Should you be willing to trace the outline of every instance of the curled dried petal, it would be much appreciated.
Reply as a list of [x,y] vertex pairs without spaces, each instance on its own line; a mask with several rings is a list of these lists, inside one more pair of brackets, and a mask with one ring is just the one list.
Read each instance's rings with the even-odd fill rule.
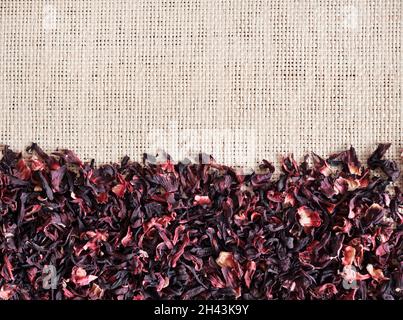
[[298,208],[297,212],[299,216],[299,223],[304,227],[318,227],[321,225],[322,221],[318,212],[313,210],[306,206],[301,206],[303,207]]
[[378,281],[379,282],[387,280],[389,280],[389,278],[385,277],[382,270],[380,269],[375,269],[372,264],[368,264],[366,268],[368,272],[374,280]]
[[209,197],[208,196],[204,196],[196,195],[194,199],[195,199],[194,204],[195,205],[210,205],[211,203],[211,201]]
[[232,253],[230,252],[221,251],[219,254],[218,259],[217,257],[216,262],[220,267],[224,267],[231,268],[235,267],[235,263],[234,258]]
[[344,266],[351,265],[352,265],[355,258],[356,252],[355,248],[351,246],[346,246],[343,251],[343,256],[342,263]]
[[88,275],[87,277],[87,272],[83,268],[75,266],[74,268],[73,266],[71,277],[71,281],[78,286],[85,286],[89,284],[91,282],[98,278],[97,276],[93,275]]

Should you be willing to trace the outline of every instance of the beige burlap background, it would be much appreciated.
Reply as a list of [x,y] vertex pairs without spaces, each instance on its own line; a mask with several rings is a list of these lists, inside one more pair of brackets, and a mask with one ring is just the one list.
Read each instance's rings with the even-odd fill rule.
[[158,148],[168,150],[177,158],[201,151],[214,154],[217,160],[235,165],[254,166],[259,159],[278,160],[279,155],[292,152],[298,157],[311,150],[323,155],[355,145],[362,159],[380,142],[393,142],[389,157],[398,160],[402,141],[401,74],[401,0],[348,1],[320,0],[315,1],[213,0],[156,1],[68,0],[53,1],[3,0],[0,5],[0,142],[21,150],[33,140],[49,151],[59,147],[72,148],[85,159],[96,158],[98,163],[119,160],[125,153],[139,160],[143,152],[154,153]]

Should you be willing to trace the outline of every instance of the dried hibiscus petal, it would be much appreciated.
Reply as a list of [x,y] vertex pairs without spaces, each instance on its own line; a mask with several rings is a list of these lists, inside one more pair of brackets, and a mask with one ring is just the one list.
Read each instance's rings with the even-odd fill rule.
[[16,290],[13,290],[11,286],[5,285],[0,288],[0,300],[10,300],[13,295],[15,291]]
[[221,267],[233,268],[235,267],[235,263],[234,258],[232,253],[221,251],[219,255],[217,259],[216,258],[216,263]]
[[27,161],[23,159],[21,159],[17,162],[17,166],[18,173],[17,175],[20,179],[25,180],[29,180],[31,177],[31,170],[29,166],[27,165]]
[[386,277],[385,277],[382,270],[380,269],[375,269],[372,264],[368,264],[366,268],[367,268],[368,273],[370,274],[373,279],[379,282],[382,281],[390,279]]
[[[403,273],[401,263],[403,240],[403,197],[400,187],[392,185],[399,173],[396,163],[383,158],[390,144],[381,144],[367,161],[369,168],[361,164],[353,148],[325,158],[315,154],[298,162],[291,156],[281,159],[281,174],[274,176],[274,166],[264,159],[257,172],[241,174],[240,170],[217,163],[211,156],[201,155],[198,162],[173,162],[169,156],[160,163],[150,161],[136,162],[124,157],[121,162],[96,166],[92,162],[83,162],[71,151],[63,149],[49,155],[34,143],[26,156],[5,147],[0,164],[0,300],[21,299],[113,299],[117,300],[170,299],[392,299],[402,300]],[[43,288],[42,280],[48,277],[54,291]],[[379,168],[386,174],[378,176],[372,170]]]
[[297,212],[299,216],[299,223],[304,227],[318,227],[321,225],[322,221],[318,212],[313,210],[306,206],[301,206],[303,207],[298,208]]
[[350,246],[346,246],[343,251],[343,257],[342,262],[344,266],[352,265],[354,261],[356,253],[356,249],[354,247]]
[[389,143],[385,144],[379,144],[377,148],[369,158],[367,162],[368,162],[368,164],[369,168],[374,169],[379,168],[393,181],[397,180],[400,174],[400,171],[395,161],[390,160],[386,159],[382,159],[388,149],[389,149],[391,145],[392,144]]
[[85,286],[89,284],[91,282],[98,278],[98,276],[90,275],[87,276],[87,273],[83,268],[75,266],[74,268],[73,266],[71,277],[71,281],[78,286]]
[[208,196],[204,196],[196,195],[194,199],[195,199],[194,201],[194,205],[210,205],[211,203],[211,201]]

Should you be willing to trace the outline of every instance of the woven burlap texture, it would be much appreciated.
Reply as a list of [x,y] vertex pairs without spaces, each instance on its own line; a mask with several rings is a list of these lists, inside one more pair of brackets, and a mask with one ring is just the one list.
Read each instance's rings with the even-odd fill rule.
[[57,148],[72,148],[84,159],[95,158],[98,163],[119,160],[125,153],[135,159],[141,159],[143,152],[153,153],[163,148],[177,158],[199,152],[213,153],[217,160],[232,165],[253,166],[263,158],[277,162],[280,155],[293,152],[297,159],[310,150],[324,156],[354,145],[363,160],[379,142],[393,142],[388,156],[397,160],[400,152],[402,133],[402,116],[400,78],[401,40],[401,0],[357,1],[320,0],[316,1],[252,0],[117,1],[103,0],[40,1],[0,0],[0,142],[21,150],[34,140],[49,152]]

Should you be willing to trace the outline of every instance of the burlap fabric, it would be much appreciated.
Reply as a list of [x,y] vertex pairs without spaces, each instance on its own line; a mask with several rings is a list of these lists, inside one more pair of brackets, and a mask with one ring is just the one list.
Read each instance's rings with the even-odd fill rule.
[[401,147],[402,118],[400,78],[401,40],[401,0],[357,1],[210,0],[158,1],[65,0],[55,1],[2,0],[0,4],[0,142],[21,150],[33,140],[49,151],[60,147],[73,149],[85,159],[96,158],[98,163],[118,160],[125,154],[139,160],[144,152],[154,153],[159,149],[166,149],[176,158],[193,155],[200,151],[213,154],[217,160],[231,165],[254,166],[262,157],[276,162],[281,154],[293,152],[297,159],[310,150],[324,155],[354,145],[362,160],[380,142],[393,142],[388,156],[398,161]]

